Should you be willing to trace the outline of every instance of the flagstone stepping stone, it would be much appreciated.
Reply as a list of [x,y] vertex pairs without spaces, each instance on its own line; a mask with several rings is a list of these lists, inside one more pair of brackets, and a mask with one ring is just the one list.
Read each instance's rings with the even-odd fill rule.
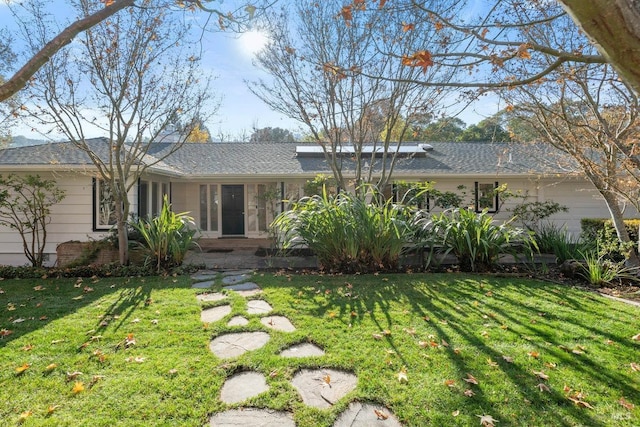
[[245,273],[246,274],[231,275],[223,277],[222,282],[225,285],[232,285],[240,283],[245,282],[252,278],[253,274]]
[[225,271],[221,273],[222,277],[232,276],[245,275],[249,275],[254,273],[254,270],[250,269],[245,269],[243,270],[231,270]]
[[251,300],[247,302],[247,314],[267,314],[273,310],[272,306],[264,300],[257,299],[255,300]]
[[279,355],[286,358],[296,358],[309,357],[322,356],[325,354],[324,350],[317,346],[313,344],[309,343],[300,343],[283,350]]
[[198,301],[205,302],[214,302],[223,300],[228,297],[227,296],[223,294],[218,292],[213,292],[215,293],[204,293],[196,295],[196,297]]
[[235,317],[231,318],[227,324],[227,326],[244,326],[248,324],[250,322],[245,317],[241,316],[233,316]]
[[220,320],[226,316],[231,313],[231,305],[223,305],[221,306],[213,307],[201,311],[201,321],[207,323],[215,322]]
[[313,370],[303,369],[296,374],[292,380],[293,387],[297,389],[306,405],[322,409],[329,408],[339,400],[353,390],[354,390],[357,384],[357,377],[352,373],[330,369],[321,369]]
[[191,276],[190,277],[192,280],[197,281],[202,281],[213,280],[218,277],[219,272],[207,270],[203,270],[198,272]]
[[220,397],[223,402],[229,404],[237,403],[258,395],[269,390],[265,377],[261,373],[255,372],[244,372],[233,376],[226,380],[222,388]]
[[296,330],[295,326],[291,323],[289,319],[283,316],[271,316],[267,317],[263,317],[260,322],[265,326],[272,329],[285,332],[292,332]]
[[207,289],[212,287],[215,282],[214,280],[206,280],[208,281],[204,281],[192,284],[191,288],[203,289]]
[[227,286],[224,287],[225,290],[230,290],[234,291],[239,295],[245,297],[253,296],[262,292],[262,291],[256,283],[252,282],[246,282],[244,283]]
[[332,427],[402,427],[402,425],[397,419],[393,413],[386,407],[367,403],[353,402],[349,406],[338,418]]
[[245,408],[230,410],[213,415],[210,419],[210,426],[221,427],[256,426],[265,427],[295,427],[292,414],[286,412],[274,411],[265,409]]
[[219,336],[212,340],[209,345],[210,350],[218,357],[224,359],[237,357],[247,352],[261,348],[269,341],[270,337],[266,332],[244,332],[240,333],[230,333]]

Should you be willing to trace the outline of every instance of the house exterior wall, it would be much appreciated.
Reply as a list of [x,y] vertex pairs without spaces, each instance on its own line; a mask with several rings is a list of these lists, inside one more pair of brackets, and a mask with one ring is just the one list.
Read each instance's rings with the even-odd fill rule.
[[[56,180],[57,187],[65,191],[65,198],[58,204],[51,206],[51,222],[46,226],[47,240],[45,247],[45,265],[50,266],[54,265],[56,260],[56,247],[61,243],[72,240],[85,241],[92,239],[100,239],[108,234],[108,231],[93,231],[93,177],[85,174],[70,172],[39,172],[40,178]],[[0,226],[0,264],[13,265],[25,265],[29,262],[24,254],[20,235],[14,230],[8,227]]]

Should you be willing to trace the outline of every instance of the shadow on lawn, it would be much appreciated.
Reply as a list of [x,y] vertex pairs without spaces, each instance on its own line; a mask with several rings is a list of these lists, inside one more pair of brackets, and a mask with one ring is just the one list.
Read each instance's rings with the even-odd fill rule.
[[[531,281],[524,285],[515,285],[506,279],[496,280],[479,278],[467,279],[463,276],[444,280],[439,277],[429,283],[430,275],[425,275],[411,283],[395,284],[393,276],[388,276],[382,284],[377,276],[374,284],[363,286],[361,278],[355,279],[360,285],[353,288],[353,292],[359,294],[355,298],[344,290],[346,285],[336,286],[323,295],[327,303],[309,311],[311,315],[323,317],[331,310],[339,310],[335,317],[356,324],[368,317],[380,331],[391,330],[394,325],[392,310],[397,310],[399,304],[406,304],[412,315],[429,320],[429,329],[435,329],[437,338],[451,343],[462,341],[471,347],[464,352],[473,354],[474,360],[489,360],[498,362],[498,366],[521,395],[530,402],[531,408],[548,406],[550,401],[561,407],[571,419],[563,420],[558,416],[558,425],[572,425],[576,422],[592,426],[604,425],[586,410],[573,404],[562,391],[552,388],[546,393],[537,393],[536,385],[542,382],[532,372],[517,364],[504,362],[503,353],[491,347],[491,342],[483,337],[478,329],[483,323],[477,319],[499,320],[508,326],[504,333],[510,333],[509,339],[523,347],[522,340],[527,340],[526,347],[536,348],[546,356],[554,358],[581,376],[586,384],[612,384],[622,396],[633,396],[638,394],[637,385],[631,384],[629,379],[614,369],[603,369],[587,353],[583,355],[572,354],[568,337],[556,333],[559,325],[566,325],[579,333],[574,342],[596,335],[616,343],[617,347],[607,351],[627,350],[633,352],[635,347],[626,337],[619,336],[601,327],[602,323],[587,323],[584,318],[616,320],[615,316],[607,312],[608,304],[590,295],[565,291],[555,286]],[[450,349],[446,353],[460,375],[473,371],[464,359]],[[393,333],[383,337],[404,364],[409,365],[394,341]],[[487,408],[492,404],[485,399],[480,385],[474,398],[479,407]],[[318,289],[306,288],[307,297],[312,299],[317,295]],[[535,305],[536,300],[545,303],[544,309]],[[556,313],[543,312],[550,309],[558,308]],[[501,419],[509,419],[504,412]],[[558,342],[564,338],[568,342]]]
[[14,280],[0,282],[0,288],[5,292],[0,295],[0,331],[10,331],[0,334],[0,348],[4,347],[10,342],[45,326],[49,323],[62,318],[96,302],[107,295],[118,294],[117,298],[104,309],[104,315],[96,321],[96,331],[115,324],[116,330],[129,318],[136,307],[150,302],[152,290],[177,286],[174,282],[153,278],[138,279],[120,278],[92,280],[87,278],[83,281],[70,279]]

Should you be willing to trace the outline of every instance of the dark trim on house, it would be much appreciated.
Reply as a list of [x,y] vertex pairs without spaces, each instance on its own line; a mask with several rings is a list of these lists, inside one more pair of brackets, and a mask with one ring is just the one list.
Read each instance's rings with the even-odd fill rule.
[[[489,209],[487,213],[499,213],[499,195],[497,191],[500,182],[496,181],[494,183],[494,194],[493,209]],[[474,186],[474,190],[475,212],[477,213],[481,212],[480,203],[479,188],[480,182],[475,181]]]
[[96,232],[97,231],[102,231],[97,228],[97,207],[96,203],[97,195],[97,181],[95,177],[93,177],[92,180],[92,231]]

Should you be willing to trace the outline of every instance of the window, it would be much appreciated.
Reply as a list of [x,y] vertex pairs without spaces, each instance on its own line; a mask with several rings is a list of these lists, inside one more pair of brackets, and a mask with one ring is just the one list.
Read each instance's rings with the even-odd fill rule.
[[110,230],[116,223],[116,204],[113,189],[104,180],[93,178],[93,204],[94,230]]
[[476,212],[480,212],[486,209],[492,213],[498,212],[498,203],[499,203],[497,190],[498,186],[498,182],[490,183],[483,183],[475,182],[475,208]]
[[201,230],[206,231],[218,231],[218,210],[217,187],[216,183],[211,185],[200,185],[199,190],[200,205],[199,214],[199,225]]

